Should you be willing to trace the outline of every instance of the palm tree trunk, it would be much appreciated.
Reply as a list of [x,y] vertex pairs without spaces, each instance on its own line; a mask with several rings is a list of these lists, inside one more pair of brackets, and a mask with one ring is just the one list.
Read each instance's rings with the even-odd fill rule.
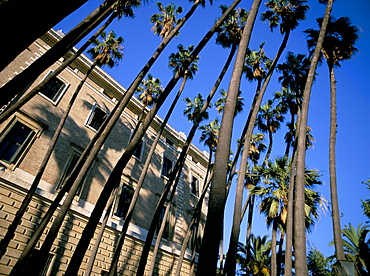
[[336,100],[336,83],[335,74],[334,70],[333,63],[329,61],[328,63],[330,79],[330,129],[329,152],[329,159],[330,181],[330,192],[332,211],[332,222],[333,228],[335,249],[335,253],[337,260],[345,260],[345,257],[343,247],[343,242],[341,233],[340,216],[338,198],[337,188],[336,173],[336,143],[337,121],[337,116],[336,111],[337,107]]
[[174,185],[173,186],[171,194],[169,199],[167,200],[169,201],[166,207],[163,219],[161,223],[160,228],[158,232],[155,244],[153,250],[152,254],[152,258],[149,270],[147,274],[147,276],[152,276],[154,272],[156,260],[161,240],[167,223],[168,217],[172,203],[176,190],[177,184],[180,178],[181,174],[181,169],[177,174],[176,181],[175,179],[176,184]]
[[63,0],[51,1],[47,0],[27,1],[21,0],[17,1],[11,0],[13,1],[2,1],[0,11],[0,32],[7,41],[13,41],[10,48],[8,43],[2,43],[0,46],[0,52],[5,53],[0,60],[0,72],[24,50],[36,40],[48,31],[60,21],[83,5],[87,0]]
[[276,255],[276,251],[277,229],[277,225],[276,218],[273,219],[272,235],[271,252],[271,276],[277,276],[277,270]]
[[295,117],[293,112],[292,114],[291,112],[291,122],[289,128],[290,134],[287,138],[286,144],[287,143],[284,156],[287,159],[289,155],[290,150],[292,141],[292,136],[294,132]]
[[5,254],[7,246],[13,237],[14,237],[15,231],[21,220],[27,208],[33,197],[40,182],[42,176],[46,168],[48,162],[54,149],[61,132],[74,102],[78,94],[86,80],[88,76],[95,67],[97,63],[94,63],[89,69],[86,74],[84,78],[80,83],[73,94],[65,111],[50,142],[47,152],[46,152],[38,170],[32,183],[15,216],[4,237],[0,243],[0,258]]
[[[46,78],[33,88],[26,94],[25,93],[26,91],[24,88],[22,92],[19,92],[15,99],[12,100],[7,106],[4,112],[0,116],[0,123],[4,122],[8,118],[18,110],[39,92],[42,87],[53,78],[60,74],[64,69],[68,66],[82,54],[87,48],[112,22],[118,15],[115,11],[110,17],[95,33],[89,40],[85,42],[83,46],[74,54],[71,56],[64,62],[55,70],[49,74]],[[108,14],[112,12],[112,9],[108,9],[97,21],[101,21],[100,18],[105,18]],[[24,94],[26,95],[22,96]]]
[[[244,28],[242,37],[240,42],[236,59],[232,75],[230,82],[222,119],[219,137],[219,143],[216,152],[215,172],[212,181],[207,220],[204,232],[204,236],[200,250],[199,257],[199,262],[197,271],[197,275],[212,275],[216,273],[216,269],[219,245],[221,237],[223,223],[220,223],[220,219],[223,220],[224,214],[224,208],[226,201],[226,178],[230,148],[231,136],[236,106],[245,57],[255,20],[261,0],[254,0]],[[238,218],[240,220],[240,214]]]
[[[285,276],[291,276],[292,274],[293,262],[292,264],[293,250],[293,237],[294,233],[293,229],[294,221],[295,184],[296,171],[297,151],[296,152],[297,146],[297,136],[298,134],[296,130],[295,135],[293,152],[291,160],[290,174],[289,185],[288,200],[287,209],[286,232],[285,230],[286,238],[285,260],[284,273]],[[298,109],[297,118],[297,129],[299,128],[300,120],[300,109]]]
[[112,6],[115,4],[116,0],[107,0],[76,26],[49,50],[34,62],[25,70],[21,73],[17,75],[0,88],[0,92],[2,95],[0,102],[0,106],[6,105],[15,95],[22,91],[43,72],[54,63],[80,41],[90,32],[102,22],[113,10]]
[[320,30],[319,36],[311,63],[307,79],[303,96],[302,111],[298,132],[297,157],[296,191],[294,218],[294,236],[295,260],[295,268],[296,274],[304,276],[309,274],[308,273],[306,254],[305,218],[305,213],[304,209],[305,199],[304,189],[305,181],[305,166],[306,136],[309,104],[314,75],[317,65],[320,52],[325,35],[326,28],[332,8],[333,0],[328,0],[326,10]]
[[[186,249],[191,236],[193,227],[197,225],[199,223],[202,204],[210,184],[210,180],[207,181],[204,187],[201,195],[194,210],[194,211],[191,222],[190,221],[189,226],[183,241],[182,244],[178,259],[176,271],[174,276],[179,276],[180,274],[183,261]],[[210,176],[210,178],[212,178],[213,172],[213,170]]]
[[268,149],[266,153],[265,158],[263,163],[266,164],[267,164],[268,161],[272,151],[273,145],[273,133],[269,130],[268,129],[269,139],[269,144]]
[[107,209],[103,220],[101,224],[99,232],[96,238],[94,246],[90,255],[88,263],[86,268],[85,273],[86,276],[90,276],[92,269],[94,265],[95,258],[99,248],[100,243],[104,233],[107,222],[111,215],[111,212],[113,207],[114,201],[118,194],[117,191],[118,191],[117,187],[113,192],[107,204],[108,208]]

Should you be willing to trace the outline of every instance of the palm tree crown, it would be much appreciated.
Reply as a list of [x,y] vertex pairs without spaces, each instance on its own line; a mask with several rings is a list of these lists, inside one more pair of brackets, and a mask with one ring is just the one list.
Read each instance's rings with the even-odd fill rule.
[[303,4],[308,1],[302,0],[272,0],[268,2],[267,1],[266,6],[271,9],[261,14],[262,21],[270,20],[269,26],[272,30],[278,26],[281,19],[280,28],[280,32],[285,33],[291,30],[293,30],[299,25],[298,21],[306,18],[305,14],[309,7]]
[[[169,57],[169,66],[173,71],[175,74],[182,66],[190,57],[191,53],[194,49],[194,45],[191,45],[186,49],[183,44],[179,44],[177,47],[179,51],[175,53],[171,53]],[[184,74],[188,79],[192,79],[194,75],[198,70],[198,68],[197,64],[199,60],[199,56],[197,56],[189,66],[187,70],[186,70]]]
[[155,78],[150,74],[149,73],[147,79],[142,81],[140,86],[138,87],[137,91],[142,93],[139,96],[139,98],[143,103],[146,106],[151,106],[156,100],[162,92],[163,91],[163,87],[161,86],[161,82],[159,78]]
[[[239,43],[242,33],[248,14],[243,8],[239,8],[234,10],[218,29],[218,33],[216,39],[216,43],[224,48],[228,48]],[[225,5],[221,5],[222,12],[226,11],[228,7]]]
[[[349,60],[358,50],[354,45],[359,38],[359,30],[357,26],[352,26],[349,17],[341,17],[337,20],[331,16],[328,23],[327,29],[322,48],[322,53],[327,62],[335,66],[340,66],[339,62],[345,60]],[[315,47],[319,33],[318,30],[311,29],[307,29],[305,32],[308,38],[307,43],[309,49],[313,49]],[[317,21],[320,26],[321,26],[323,18],[318,18]]]
[[99,37],[103,40],[95,39],[92,44],[96,46],[91,48],[87,52],[89,53],[96,63],[100,66],[106,65],[110,68],[112,68],[118,64],[119,60],[121,60],[123,56],[122,49],[123,51],[123,46],[121,45],[123,42],[123,38],[121,37],[116,38],[114,31],[110,31],[107,36],[105,32],[101,33]]
[[160,12],[155,14],[151,16],[150,21],[150,22],[154,24],[152,28],[152,31],[163,39],[168,36],[169,33],[171,32],[181,19],[176,19],[176,17],[180,12],[181,14],[183,10],[181,6],[177,7],[172,3],[164,7],[161,2],[157,2],[156,4]]

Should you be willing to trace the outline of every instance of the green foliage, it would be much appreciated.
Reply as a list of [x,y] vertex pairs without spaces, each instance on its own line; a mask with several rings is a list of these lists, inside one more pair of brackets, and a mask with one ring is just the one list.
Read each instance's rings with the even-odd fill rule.
[[152,28],[152,31],[163,39],[169,35],[169,34],[175,27],[180,21],[182,19],[176,19],[176,16],[181,13],[182,13],[183,10],[181,6],[177,7],[173,3],[169,4],[165,7],[163,6],[161,2],[157,2],[156,4],[160,12],[155,14],[151,16],[150,21],[150,22],[154,24]]
[[[171,68],[172,69],[174,74],[184,65],[184,63],[188,62],[191,56],[191,54],[194,49],[194,45],[190,45],[187,49],[183,44],[179,44],[177,47],[179,51],[175,53],[171,53],[169,57],[169,68]],[[199,60],[199,56],[197,56],[188,67],[189,68],[185,71],[184,76],[189,79],[193,79],[193,78],[195,74],[198,70],[198,68],[197,64]]]
[[118,62],[122,59],[123,55],[122,51],[123,49],[123,38],[121,37],[116,38],[116,35],[114,31],[111,31],[107,34],[104,32],[102,32],[99,37],[101,39],[95,39],[92,43],[95,47],[90,48],[87,52],[93,58],[97,65],[101,66],[105,65],[111,68],[118,64]]
[[[363,200],[361,198],[362,203],[362,207],[365,215],[369,220],[370,218],[370,198]],[[367,185],[367,189],[368,189],[370,193],[370,179],[361,183],[363,183],[363,184]]]
[[310,8],[304,4],[308,2],[304,0],[271,0],[265,4],[270,10],[269,10],[261,14],[261,20],[264,21],[269,20],[269,25],[272,30],[280,25],[280,32],[285,33],[291,30],[293,30],[299,25],[298,21],[306,19],[306,11]]
[[[224,48],[228,48],[234,45],[239,44],[244,26],[247,19],[248,13],[243,9],[239,8],[232,11],[226,20],[220,26],[217,31],[216,43]],[[223,13],[229,8],[225,5],[221,5],[220,7]]]
[[[359,38],[359,28],[351,25],[351,20],[347,17],[341,17],[337,19],[330,17],[327,28],[325,37],[323,43],[321,52],[328,63],[338,67],[340,66],[340,61],[347,60],[351,59],[352,55],[359,50],[354,46]],[[319,34],[319,30],[315,30],[310,28],[304,31],[307,37],[307,45],[309,49],[313,52],[316,46],[316,44]],[[318,18],[317,21],[319,26],[321,26],[323,18]]]
[[[210,118],[207,111],[202,114],[200,113],[205,101],[200,93],[198,93],[196,97],[192,100],[188,97],[184,99],[185,104],[186,102],[186,107],[184,111],[184,116],[185,114],[188,120],[188,121],[195,122],[198,118],[199,115],[201,114],[201,116],[200,121]],[[207,107],[210,108],[210,106]]]
[[242,275],[252,275],[263,276],[270,275],[270,270],[271,248],[271,240],[267,240],[269,236],[262,237],[258,236],[257,237],[252,234],[251,237],[251,244],[250,248],[249,248],[241,243],[238,244],[237,251],[237,262],[239,265],[239,272],[246,272]]
[[317,248],[313,247],[311,247],[308,252],[307,261],[309,273],[310,276],[332,276],[336,275],[334,271],[333,270],[331,262],[329,258],[325,258],[325,257]]
[[158,78],[153,77],[150,73],[148,75],[147,79],[142,81],[140,85],[137,89],[137,93],[138,91],[140,93],[138,97],[142,102],[145,106],[151,106],[156,100],[163,91],[163,87],[161,85],[161,80]]
[[[217,100],[215,104],[218,114],[220,114],[223,112],[226,101],[227,95],[227,91],[226,91],[223,89],[220,90],[221,97]],[[243,110],[243,104],[244,106],[243,99],[241,96],[242,91],[239,90],[238,97],[236,105],[235,114],[235,116]]]

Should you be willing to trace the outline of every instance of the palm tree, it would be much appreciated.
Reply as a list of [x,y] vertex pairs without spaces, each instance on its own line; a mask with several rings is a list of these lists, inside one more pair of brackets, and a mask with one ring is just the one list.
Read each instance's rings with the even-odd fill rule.
[[[270,269],[271,247],[271,240],[267,240],[269,236],[262,237],[258,236],[257,237],[252,234],[251,237],[251,247],[247,247],[240,243],[238,245],[238,251],[237,260],[241,267],[240,271],[246,272],[246,275],[252,275],[265,276],[270,275]],[[248,258],[245,256],[251,256]]]
[[[227,91],[226,91],[223,89],[220,90],[221,97],[216,101],[215,106],[217,110],[218,114],[222,114],[226,101],[227,95]],[[241,95],[242,91],[239,90],[238,95],[238,97],[235,112],[235,116],[240,113],[242,112],[244,103],[243,102],[244,99],[243,99]]]
[[230,152],[230,144],[236,105],[240,86],[240,81],[246,52],[255,20],[261,1],[254,0],[246,22],[240,42],[234,68],[229,86],[227,99],[224,110],[220,129],[219,144],[216,151],[216,157],[215,161],[214,174],[212,178],[212,185],[210,191],[210,196],[207,219],[204,232],[204,236],[199,254],[199,259],[197,271],[196,275],[205,275],[210,273],[215,273],[217,264],[219,243],[222,235],[222,231],[223,223],[220,223],[220,219],[223,220],[224,214],[224,209],[226,197],[226,180],[228,169],[228,163]]
[[367,235],[369,232],[369,225],[365,225],[359,224],[356,230],[350,222],[349,225],[345,225],[345,227],[342,231],[344,237],[343,242],[346,259],[354,262],[357,274],[361,276],[369,275],[370,267],[369,268],[370,263],[369,259],[370,249],[370,238],[366,239]]
[[165,7],[163,6],[161,2],[157,2],[156,4],[160,12],[151,16],[150,21],[150,22],[154,24],[152,28],[152,31],[156,34],[163,39],[167,37],[174,28],[181,20],[182,19],[176,19],[176,17],[180,12],[181,14],[183,10],[181,6],[177,7],[173,3],[169,4]]
[[[315,50],[313,54],[305,86],[301,111],[301,117],[298,126],[297,136],[298,140],[296,150],[296,166],[295,189],[294,222],[294,237],[295,259],[295,270],[298,275],[308,275],[306,252],[304,221],[305,217],[304,202],[305,165],[306,145],[306,137],[308,114],[308,110],[312,86],[319,57],[327,26],[332,8],[333,0],[328,0],[327,3],[324,18],[320,30]],[[289,260],[286,263],[285,275],[287,276],[291,275],[292,268],[291,263],[291,250],[286,250],[290,253],[285,257]],[[293,210],[289,209],[288,214],[293,212]],[[321,0],[320,2],[325,2]]]
[[[354,46],[359,37],[359,31],[357,27],[351,25],[350,19],[346,17],[342,17],[336,20],[330,16],[328,23],[324,40],[322,46],[321,51],[327,62],[330,78],[330,123],[329,158],[330,180],[330,185],[332,208],[332,217],[336,254],[337,260],[344,260],[341,238],[340,237],[340,222],[337,190],[336,169],[336,154],[335,150],[336,144],[337,122],[336,109],[336,82],[334,68],[336,67],[340,67],[340,62],[344,60],[349,60],[357,50]],[[307,42],[309,49],[314,49],[319,35],[318,31],[311,29],[305,31],[308,38]],[[321,17],[316,21],[321,25],[323,20]]]
[[272,100],[268,100],[268,102],[264,105],[260,107],[259,114],[257,115],[256,124],[259,130],[260,130],[265,133],[267,132],[268,133],[269,141],[268,149],[265,158],[264,163],[267,163],[271,153],[273,144],[273,133],[277,133],[276,132],[280,127],[280,123],[284,121],[284,117],[280,111],[278,106],[274,108],[273,107],[273,102]]
[[[259,166],[255,167],[256,172],[262,177],[263,186],[253,186],[250,193],[260,196],[262,200],[259,209],[266,217],[267,225],[272,226],[272,242],[271,275],[278,275],[277,267],[280,267],[277,262],[276,244],[277,246],[276,237],[278,229],[282,232],[281,234],[282,238],[286,222],[289,196],[288,195],[291,169],[285,158],[278,158],[273,162],[268,162],[266,167],[264,166]],[[319,174],[314,170],[306,170],[305,206],[306,214],[306,220],[305,224],[308,232],[313,226],[315,221],[318,217],[317,208],[322,202],[321,198],[318,192],[313,189],[315,185],[319,185],[323,183],[319,180]]]
[[[3,239],[1,242],[1,248],[4,248],[4,254],[7,245],[14,234],[14,232],[34,194],[44,172],[47,164],[53,151],[60,134],[74,102],[83,85],[92,71],[93,71],[96,66],[107,66],[111,68],[117,65],[123,56],[122,52],[123,48],[122,44],[124,39],[121,37],[116,37],[115,33],[112,31],[107,34],[103,31],[100,36],[101,40],[97,39],[93,42],[94,47],[93,47],[88,50],[88,54],[90,54],[94,61],[77,87],[71,98],[54,134],[51,142],[37,173],[29,191],[18,212],[14,221],[9,229],[9,239]],[[38,266],[32,266],[32,270],[36,273],[41,270],[47,260],[48,254],[52,245],[53,239],[47,240],[46,238],[38,254]],[[35,244],[29,243],[28,247],[22,253],[23,257],[19,258],[17,264],[13,269],[12,273],[18,274],[17,265],[22,269],[25,270],[24,264],[22,264],[25,259],[26,263],[28,256]]]

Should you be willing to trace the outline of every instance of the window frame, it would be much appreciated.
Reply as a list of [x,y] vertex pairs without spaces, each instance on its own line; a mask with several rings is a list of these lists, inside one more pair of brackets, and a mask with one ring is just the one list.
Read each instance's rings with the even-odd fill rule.
[[[58,191],[62,188],[64,183],[68,176],[73,170],[73,168],[77,163],[82,153],[81,149],[75,145],[71,145],[68,155],[65,162],[60,176],[56,185],[56,191]],[[85,178],[82,183],[82,184],[79,188],[76,193],[76,196],[80,196],[86,179],[86,176]],[[70,164],[74,161],[72,160],[76,160],[74,164]],[[77,157],[77,159],[73,158]]]
[[[171,213],[172,214],[171,210],[172,206],[170,206],[170,211],[169,209],[168,215],[166,221],[165,229],[164,230],[161,238],[168,241],[171,241],[173,236],[173,232],[171,228],[172,223],[171,221],[172,217]],[[162,208],[160,215],[159,215],[155,231],[155,234],[158,235],[162,222],[164,218],[165,211],[167,207],[168,204],[165,204]]]
[[[132,185],[121,182],[120,186],[119,187],[119,192],[116,197],[113,210],[112,212],[112,216],[121,220],[124,220],[127,214],[128,209],[130,204],[131,203],[134,192],[135,191],[133,186]],[[118,209],[120,206],[121,198],[124,187],[125,188],[132,194],[129,194],[130,198],[129,202],[125,203],[126,207],[125,205],[126,210],[124,210],[122,215],[117,214],[119,210]]]
[[[109,115],[110,114],[109,110],[106,109],[102,107],[97,103],[95,102],[93,105],[85,122],[85,126],[92,130],[96,132],[100,129],[101,125],[102,125]],[[91,126],[91,124],[94,118],[95,110],[98,109],[105,113],[105,116],[101,123],[97,129],[95,127]]]
[[[200,183],[201,185],[200,177],[198,175],[194,173],[190,173],[190,179],[189,184],[190,194],[198,198],[199,198],[200,194],[200,185],[201,187]],[[194,177],[197,181],[196,182],[197,187],[196,188],[196,193],[193,193],[193,189]]]
[[4,164],[9,167],[13,168],[19,165],[19,164],[23,159],[32,145],[35,140],[40,136],[42,131],[42,127],[38,124],[29,120],[22,118],[16,115],[11,120],[3,129],[0,134],[0,145],[4,140],[16,124],[18,123],[22,124],[30,129],[31,131],[27,136],[27,137],[14,153],[9,161],[4,160],[0,160],[0,163]]
[[[142,160],[145,144],[145,140],[143,137],[137,146],[135,148],[133,153],[132,154],[133,157],[139,161],[143,161]],[[139,156],[136,156],[136,151],[140,151],[139,152]],[[139,144],[140,148],[139,150],[136,149]]]
[[[62,90],[60,87],[58,90],[57,97],[54,99],[49,98],[48,96],[44,94],[40,91],[38,91],[38,94],[47,100],[51,102],[55,105],[57,105],[60,101],[63,96],[66,92],[70,85],[70,83],[59,75],[58,76],[54,76],[50,81],[54,79],[55,78],[63,83]],[[42,80],[42,81],[46,79],[53,71],[54,70],[49,71]],[[44,86],[45,87],[46,83]]]
[[[168,178],[172,171],[174,166],[174,163],[172,159],[165,155],[163,155],[162,160],[161,172],[161,176],[165,178]],[[165,167],[164,168],[165,160],[168,160],[171,164],[171,166],[169,170],[165,175],[164,171]]]

